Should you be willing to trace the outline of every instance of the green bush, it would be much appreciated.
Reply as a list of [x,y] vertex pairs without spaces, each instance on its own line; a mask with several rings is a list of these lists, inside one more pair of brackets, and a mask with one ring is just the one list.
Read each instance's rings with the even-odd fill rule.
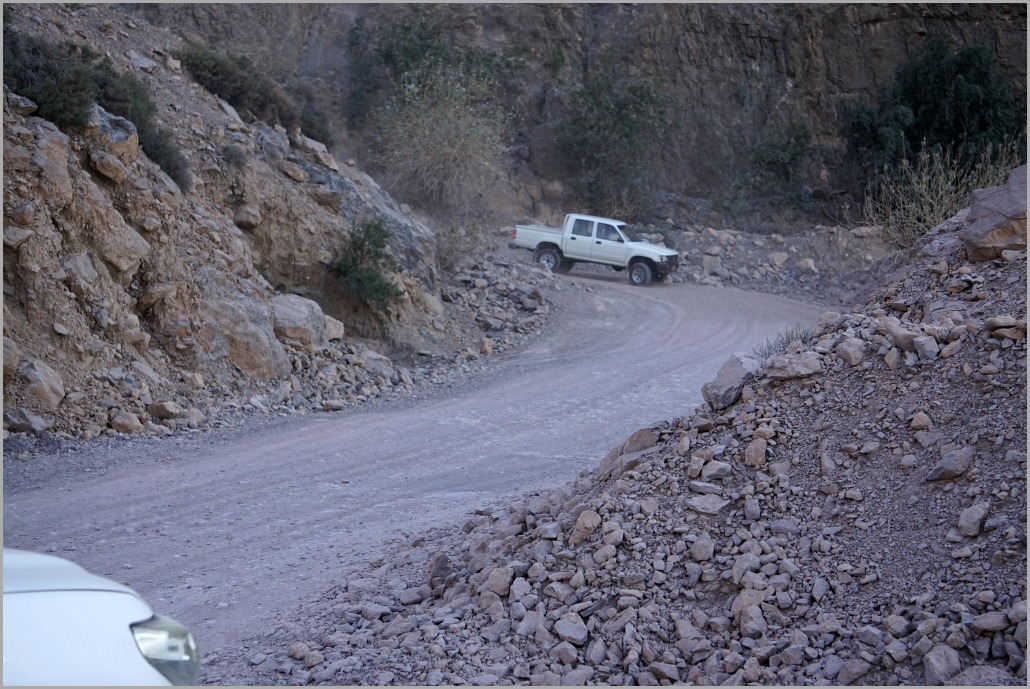
[[560,73],[566,62],[566,58],[563,50],[560,44],[556,44],[553,50],[549,66],[556,77]]
[[4,82],[11,90],[35,101],[39,107],[38,115],[53,122],[63,130],[72,131],[84,127],[89,121],[91,107],[96,100],[97,88],[90,69],[67,51],[37,38],[4,27]]
[[507,150],[504,139],[508,118],[494,94],[497,87],[493,79],[498,58],[490,53],[455,47],[448,42],[442,27],[422,7],[416,7],[383,31],[376,42],[376,52],[393,86],[393,93],[374,115],[381,161],[392,187],[432,207],[449,210],[460,215],[469,213],[483,185],[502,171]]
[[138,130],[140,144],[147,156],[154,162],[184,191],[188,191],[191,186],[191,182],[188,163],[178,146],[171,131],[165,128],[157,126],[148,126]]
[[395,269],[395,263],[385,251],[390,232],[381,219],[367,219],[353,225],[340,259],[333,266],[341,289],[348,298],[358,303],[370,305],[379,312],[388,310],[390,302],[402,298],[405,293],[384,275],[382,271]]
[[196,81],[212,93],[222,98],[244,114],[248,113],[255,118],[291,128],[300,123],[300,110],[291,98],[279,87],[259,72],[247,57],[232,57],[195,43],[188,43],[174,55]]
[[793,119],[773,123],[764,131],[750,151],[752,165],[760,181],[774,189],[790,191],[796,183],[801,167],[810,154],[812,147],[812,136],[811,131],[805,122]]
[[669,126],[669,100],[651,79],[629,73],[606,61],[599,70],[571,95],[567,112],[556,131],[558,150],[564,166],[569,171],[571,191],[597,212],[629,217],[643,208],[650,199],[651,186],[658,169],[658,148]]
[[999,73],[993,53],[983,43],[956,49],[951,39],[942,35],[932,35],[913,55],[910,61],[898,67],[889,85],[881,91],[877,109],[864,100],[842,104],[842,132],[851,154],[870,175],[886,165],[891,168],[918,155],[925,145],[950,151],[952,159],[964,165],[979,159],[985,150],[998,150],[999,144],[1021,136],[1025,142],[1026,92],[1013,90]]
[[320,142],[329,148],[332,148],[336,142],[326,115],[312,105],[308,104],[303,106],[300,116],[300,120],[301,128],[304,134],[313,139]]
[[58,46],[4,28],[4,81],[11,89],[36,101],[40,116],[57,124],[62,130],[73,131],[83,127],[89,122],[92,105],[96,103],[113,114],[131,121],[136,127],[141,147],[148,157],[157,164],[184,190],[188,190],[190,182],[188,164],[169,131],[160,127],[155,120],[157,110],[147,86],[131,74],[118,72],[109,60],[89,48],[68,43]]
[[415,75],[429,65],[446,64],[452,63],[454,57],[441,25],[429,17],[425,9],[417,5],[396,23],[387,27],[382,33],[376,44],[376,51],[390,78],[396,84],[420,80]]

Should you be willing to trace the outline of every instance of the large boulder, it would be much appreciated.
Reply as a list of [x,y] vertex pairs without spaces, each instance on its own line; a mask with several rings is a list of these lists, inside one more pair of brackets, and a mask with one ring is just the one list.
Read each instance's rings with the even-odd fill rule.
[[36,434],[41,433],[53,425],[53,421],[42,418],[23,408],[20,407],[4,413],[4,423],[9,430],[15,432],[28,432]]
[[283,379],[291,373],[291,365],[284,349],[273,331],[273,319],[264,301],[258,295],[241,292],[222,275],[206,270],[201,279],[202,295],[198,302],[198,319],[201,325],[197,333],[197,341],[200,348],[199,367],[221,359],[227,359],[248,377],[261,379],[270,378]]
[[121,163],[130,164],[136,160],[139,148],[139,141],[136,127],[132,122],[124,118],[112,114],[95,104],[91,112],[90,121],[85,130],[86,136],[100,144],[104,150],[116,157]]
[[739,399],[744,386],[753,379],[755,374],[759,371],[762,362],[758,359],[749,355],[735,352],[721,367],[714,380],[702,385],[702,395],[705,401],[716,411],[727,408]]
[[66,395],[62,378],[57,372],[45,363],[37,359],[32,359],[23,363],[19,368],[19,374],[27,383],[27,392],[52,407],[57,407]]
[[1027,243],[1027,223],[1026,218],[1027,198],[1026,164],[1012,171],[1006,183],[1002,186],[974,191],[969,214],[970,224],[960,233],[970,261],[984,261],[999,258],[1004,250],[1025,250]]
[[274,325],[274,333],[281,339],[294,341],[306,346],[315,351],[325,346],[325,317],[319,305],[312,300],[293,294],[285,294],[272,297],[270,301],[273,309]]
[[769,378],[776,380],[786,380],[800,378],[814,375],[822,370],[822,363],[820,353],[813,351],[808,351],[797,353],[783,353],[774,355],[766,361],[766,373]]

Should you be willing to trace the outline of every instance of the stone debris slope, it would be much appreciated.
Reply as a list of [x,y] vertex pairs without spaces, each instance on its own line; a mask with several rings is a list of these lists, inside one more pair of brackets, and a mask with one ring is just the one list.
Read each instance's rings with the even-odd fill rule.
[[706,402],[690,414],[634,433],[573,485],[473,514],[463,527],[411,535],[363,572],[341,572],[340,584],[236,656],[205,657],[206,683],[375,685],[794,684],[1026,685],[1026,198],[1025,167],[1012,173],[1008,187],[977,193],[973,206],[929,233],[906,265],[856,313],[825,313],[814,337],[762,362],[737,354],[703,390]]

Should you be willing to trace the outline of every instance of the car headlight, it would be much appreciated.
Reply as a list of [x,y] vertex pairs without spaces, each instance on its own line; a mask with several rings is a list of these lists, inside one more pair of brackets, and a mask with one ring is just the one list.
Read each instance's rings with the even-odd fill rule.
[[174,685],[187,686],[194,684],[201,664],[193,636],[187,628],[173,619],[157,615],[146,621],[130,626],[136,643],[146,660]]

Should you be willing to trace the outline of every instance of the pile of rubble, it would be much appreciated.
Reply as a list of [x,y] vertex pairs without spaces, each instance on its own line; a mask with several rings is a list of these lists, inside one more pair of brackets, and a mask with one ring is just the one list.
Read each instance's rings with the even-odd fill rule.
[[542,293],[556,279],[545,271],[526,265],[485,260],[470,266],[442,291],[453,320],[467,323],[466,345],[445,353],[419,351],[410,365],[403,364],[358,341],[347,341],[341,323],[323,313],[313,301],[296,295],[273,296],[274,332],[281,340],[291,371],[283,380],[250,381],[209,379],[199,372],[184,372],[178,386],[156,372],[142,359],[111,347],[102,349],[86,383],[68,385],[54,368],[23,350],[13,339],[4,336],[5,438],[50,433],[62,438],[88,439],[100,435],[145,434],[159,436],[223,426],[257,414],[288,414],[344,410],[357,405],[431,393],[435,387],[451,385],[457,377],[468,375],[477,359],[514,348],[542,330],[552,313]]
[[766,235],[687,224],[684,229],[647,234],[648,240],[656,243],[671,244],[680,252],[683,259],[680,269],[670,276],[673,282],[732,287],[791,297],[802,301],[836,307],[843,305],[861,305],[871,290],[881,284],[889,272],[903,262],[903,255],[889,247],[882,237],[881,228],[870,226],[845,227],[816,225],[809,230],[786,235],[777,233]]
[[[737,684],[1026,684],[1026,323],[1025,172],[1024,168],[1014,173],[1009,187],[980,194],[973,207],[931,232],[911,261],[857,313],[826,313],[810,342],[795,342],[763,362],[737,354],[703,390],[705,401],[693,413],[635,433],[571,486],[476,514],[460,529],[411,535],[364,573],[355,572],[241,657],[205,657],[205,681],[213,683],[430,685]],[[1021,210],[984,210],[1000,195],[1021,200]]]

